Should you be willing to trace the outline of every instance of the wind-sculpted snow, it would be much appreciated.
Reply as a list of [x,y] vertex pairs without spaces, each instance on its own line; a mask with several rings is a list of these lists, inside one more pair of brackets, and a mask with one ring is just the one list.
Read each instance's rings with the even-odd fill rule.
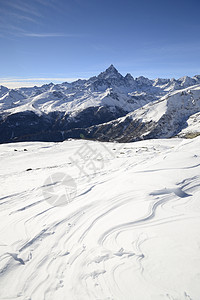
[[[0,185],[0,299],[47,300],[63,299],[85,300],[94,299],[133,300],[199,300],[200,238],[200,137],[191,140],[179,139],[142,141],[133,143],[105,143],[79,140],[60,143],[47,143],[37,142],[8,144],[0,145]],[[56,200],[59,195],[59,201],[51,201]]]

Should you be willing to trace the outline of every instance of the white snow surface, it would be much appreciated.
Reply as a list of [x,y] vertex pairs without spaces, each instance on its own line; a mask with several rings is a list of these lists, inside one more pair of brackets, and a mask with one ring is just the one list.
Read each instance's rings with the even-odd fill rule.
[[186,135],[184,134],[196,133],[200,133],[200,112],[195,114],[194,114],[191,116],[190,117],[187,121],[187,127],[182,130],[179,134],[180,137]]
[[186,115],[188,118],[188,114],[193,114],[200,110],[200,85],[196,85],[185,89],[176,91],[161,98],[161,99],[145,105],[145,106],[129,114],[134,118],[132,119],[140,119],[140,118],[144,121],[153,121],[157,122],[168,110],[171,114],[171,115],[175,113],[177,117],[181,115],[181,116]]
[[[127,118],[131,118],[135,121],[139,121],[144,123],[153,121],[154,122],[158,122],[164,116],[168,114],[170,118],[170,128],[165,133],[165,137],[170,137],[173,133],[174,128],[174,124],[179,122],[184,128],[179,134],[180,137],[187,133],[200,132],[200,118],[199,120],[200,112],[200,85],[196,85],[182,90],[178,90],[164,96],[159,99],[160,100],[153,101],[139,108],[134,111],[129,113],[125,116],[109,122],[107,123],[119,123],[124,122]],[[165,130],[165,126],[163,126],[162,130]]]
[[[200,276],[200,136],[192,140],[174,139],[150,140],[126,144],[104,143],[81,140],[77,141],[71,140],[60,143],[52,143],[32,142],[0,145],[0,187],[0,299],[25,300],[67,300],[101,300],[200,300],[199,282]],[[47,178],[51,177],[55,195],[66,193],[64,186],[52,178],[58,173],[71,175],[77,186],[77,195],[63,206],[51,206],[45,191],[48,187],[45,183]]]

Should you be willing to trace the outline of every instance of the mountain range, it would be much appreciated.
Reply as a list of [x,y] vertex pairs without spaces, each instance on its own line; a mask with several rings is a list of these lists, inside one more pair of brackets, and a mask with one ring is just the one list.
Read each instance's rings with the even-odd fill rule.
[[159,78],[152,80],[141,76],[135,79],[129,73],[123,77],[112,64],[108,69],[98,75],[85,80],[80,80],[70,83],[55,84],[51,83],[38,87],[10,89],[0,85],[0,143],[27,141],[62,141],[71,138],[81,138],[108,141],[129,142],[154,138],[168,138],[176,136],[185,137],[193,137],[200,134],[200,74],[191,78],[186,76],[178,79],[163,79]]

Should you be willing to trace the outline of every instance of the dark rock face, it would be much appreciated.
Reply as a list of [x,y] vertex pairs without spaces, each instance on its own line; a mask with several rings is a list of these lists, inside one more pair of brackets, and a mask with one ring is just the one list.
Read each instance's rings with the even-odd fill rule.
[[[52,83],[38,87],[14,89],[14,90],[0,86],[0,143],[16,142],[23,141],[52,141],[56,142],[71,138],[83,138],[104,141],[130,142],[144,139],[157,138],[167,138],[179,134],[184,127],[187,127],[187,121],[190,116],[200,111],[200,93],[194,89],[194,95],[190,89],[194,86],[200,85],[200,76],[197,75],[191,78],[186,76],[179,79],[159,79],[151,80],[142,76],[134,79],[129,72],[126,76],[122,76],[112,64],[108,69],[98,75],[86,80],[80,80],[70,83],[54,84]],[[166,107],[162,110],[162,106],[156,108],[156,103],[160,103],[165,100]],[[151,120],[151,107],[159,117]],[[172,96],[175,90],[178,98]]]
[[105,123],[123,116],[127,113],[121,109],[116,109],[114,112],[107,107],[91,107],[79,112],[74,118],[62,112],[53,112],[48,114],[44,114],[40,116],[36,115],[34,112],[28,111],[23,112],[9,115],[0,115],[0,143],[16,142],[23,141],[56,141],[54,142],[62,141],[68,138],[80,138],[80,135],[84,129],[94,125]]
[[48,128],[51,129],[51,121],[49,118],[41,117],[37,116],[35,113],[28,111],[24,112],[22,112],[6,116],[6,115],[1,116],[0,123],[0,142],[3,143],[18,141],[24,141],[28,140],[28,137],[32,135],[33,137],[35,134],[39,134],[42,136],[44,131]]
[[[98,140],[100,141],[109,142],[115,142],[113,141],[122,142],[131,142],[138,141],[146,138],[142,136],[151,129],[155,127],[155,123],[152,122],[144,123],[140,121],[127,117],[124,121],[125,122],[110,122],[106,124],[102,124],[88,128],[82,130],[82,134],[83,134],[85,138]],[[72,132],[75,134],[76,130]]]

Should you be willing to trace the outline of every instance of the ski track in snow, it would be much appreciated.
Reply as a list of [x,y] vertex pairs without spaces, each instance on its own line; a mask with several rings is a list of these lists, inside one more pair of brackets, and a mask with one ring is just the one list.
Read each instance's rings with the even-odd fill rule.
[[[127,144],[103,143],[88,141],[68,141],[61,143],[43,143],[35,142],[0,145],[1,164],[0,169],[0,181],[1,185],[0,204],[0,299],[36,300],[41,299],[51,300],[58,299],[83,300],[87,299],[112,300],[200,300],[199,282],[200,278],[200,190],[200,137],[193,140],[176,139],[164,140],[151,140]],[[77,195],[68,205],[61,207],[52,207],[44,197],[45,181],[47,177],[58,172],[68,174],[73,177],[77,185]],[[100,168],[96,169],[87,168],[88,177],[84,174],[88,161],[99,163],[95,158],[88,157],[86,162],[82,156],[78,158],[78,167],[70,162],[70,157],[77,158],[77,151],[87,145],[98,151],[103,161]],[[25,147],[28,151],[22,152]]]

